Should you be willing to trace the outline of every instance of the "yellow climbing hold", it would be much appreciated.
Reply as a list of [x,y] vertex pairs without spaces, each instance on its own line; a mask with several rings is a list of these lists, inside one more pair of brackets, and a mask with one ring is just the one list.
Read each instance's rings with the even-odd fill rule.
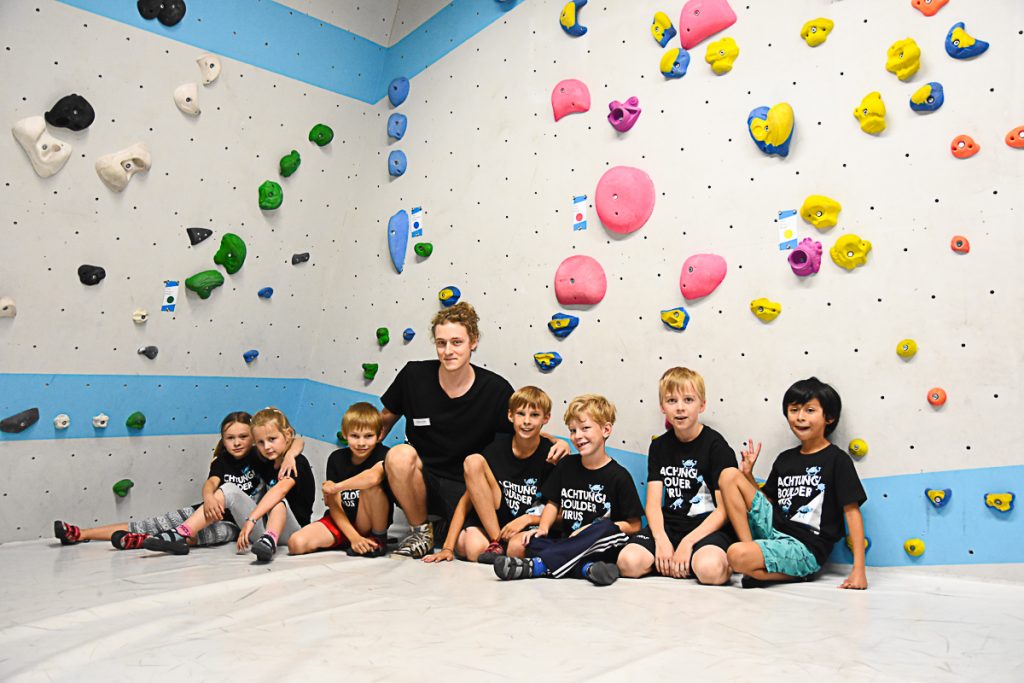
[[920,69],[921,50],[912,38],[907,38],[896,42],[887,50],[886,70],[894,74],[902,81],[908,80]]
[[867,455],[869,451],[869,448],[867,442],[861,439],[853,439],[848,446],[848,452],[855,457],[863,457]]
[[781,313],[782,307],[780,303],[771,301],[764,297],[750,301],[750,311],[759,319],[763,322],[770,322],[776,318]]
[[838,215],[842,208],[841,204],[835,200],[822,195],[810,195],[805,200],[800,210],[801,217],[817,229],[822,230],[835,226],[838,221]]
[[824,43],[834,27],[834,22],[826,18],[819,18],[808,21],[804,24],[801,30],[801,36],[809,46],[816,47]]
[[918,347],[916,343],[913,339],[904,339],[897,343],[896,352],[898,356],[905,360],[909,360],[911,358],[917,353]]
[[727,73],[732,69],[734,60],[739,56],[740,51],[738,46],[734,39],[729,37],[725,37],[717,41],[710,43],[707,48],[705,56],[705,60],[711,67],[715,74],[721,75]]
[[906,553],[912,557],[920,557],[925,551],[925,545],[924,541],[918,538],[914,538],[904,541],[904,549]]
[[880,93],[876,91],[865,96],[858,107],[854,109],[853,114],[860,124],[862,131],[871,134],[876,135],[885,130],[886,126],[885,118],[886,112],[885,106]]

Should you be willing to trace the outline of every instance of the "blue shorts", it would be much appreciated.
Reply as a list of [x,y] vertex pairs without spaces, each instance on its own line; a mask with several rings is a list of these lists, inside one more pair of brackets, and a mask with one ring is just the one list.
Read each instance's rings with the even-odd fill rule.
[[795,538],[773,528],[773,507],[764,494],[759,491],[755,495],[751,509],[748,513],[748,521],[753,539],[759,546],[763,555],[767,572],[786,574],[790,576],[802,577],[810,575],[818,571],[820,566],[813,554],[805,545]]

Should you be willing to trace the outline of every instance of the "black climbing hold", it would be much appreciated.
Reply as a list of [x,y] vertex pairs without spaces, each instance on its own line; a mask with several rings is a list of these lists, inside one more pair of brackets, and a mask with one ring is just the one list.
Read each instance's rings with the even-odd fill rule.
[[213,234],[213,231],[209,229],[198,227],[189,227],[186,231],[192,246],[196,245],[202,242],[208,238]]
[[145,346],[138,349],[138,354],[143,355],[152,360],[156,358],[159,352],[158,347],[154,346]]
[[140,14],[144,19],[149,20],[156,18],[163,6],[162,0],[138,0],[137,4],[137,8]]
[[303,253],[299,253],[293,254],[291,261],[292,265],[296,265],[300,263],[308,262],[310,259],[310,255],[307,251]]
[[105,278],[106,274],[102,267],[85,264],[78,267],[78,275],[82,284],[89,286],[95,285]]
[[39,417],[39,412],[38,408],[32,408],[0,420],[0,431],[8,433],[20,433],[38,421]]
[[181,0],[138,0],[137,7],[140,14],[144,19],[150,20],[154,18],[158,19],[164,26],[172,26],[180,22],[186,12],[186,4]]
[[88,128],[93,122],[95,118],[95,113],[93,108],[85,98],[77,94],[72,94],[62,97],[44,116],[46,122],[55,127],[67,128],[73,131],[78,131]]

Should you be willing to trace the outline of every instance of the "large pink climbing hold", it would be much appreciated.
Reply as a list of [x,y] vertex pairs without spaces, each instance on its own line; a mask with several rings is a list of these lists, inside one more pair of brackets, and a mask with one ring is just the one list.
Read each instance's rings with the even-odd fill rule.
[[736,15],[726,0],[689,0],[682,8],[679,23],[679,34],[682,47],[689,50],[694,47],[708,37],[733,25],[737,19]]
[[713,292],[723,280],[726,274],[727,266],[725,259],[717,254],[697,254],[691,256],[684,262],[680,277],[680,291],[688,301],[706,296]]
[[589,111],[591,104],[590,92],[585,83],[575,79],[567,79],[558,83],[552,91],[551,99],[555,122],[569,114]]
[[643,170],[625,166],[616,166],[604,173],[597,186],[595,200],[596,210],[601,221],[607,229],[620,234],[628,234],[641,228],[651,216],[655,201],[655,190],[653,182]]
[[601,265],[592,257],[581,255],[575,255],[564,260],[559,266],[555,275],[555,292],[558,302],[562,305],[592,305],[598,303],[604,298],[607,288],[607,278]]

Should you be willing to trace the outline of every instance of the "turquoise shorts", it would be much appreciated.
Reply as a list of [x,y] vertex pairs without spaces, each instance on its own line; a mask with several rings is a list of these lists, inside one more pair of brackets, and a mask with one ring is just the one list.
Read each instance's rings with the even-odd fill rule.
[[773,528],[773,507],[764,494],[759,491],[755,494],[751,509],[748,513],[748,521],[753,539],[759,546],[763,555],[767,572],[787,574],[791,576],[802,577],[815,573],[821,567],[808,547],[795,538]]

